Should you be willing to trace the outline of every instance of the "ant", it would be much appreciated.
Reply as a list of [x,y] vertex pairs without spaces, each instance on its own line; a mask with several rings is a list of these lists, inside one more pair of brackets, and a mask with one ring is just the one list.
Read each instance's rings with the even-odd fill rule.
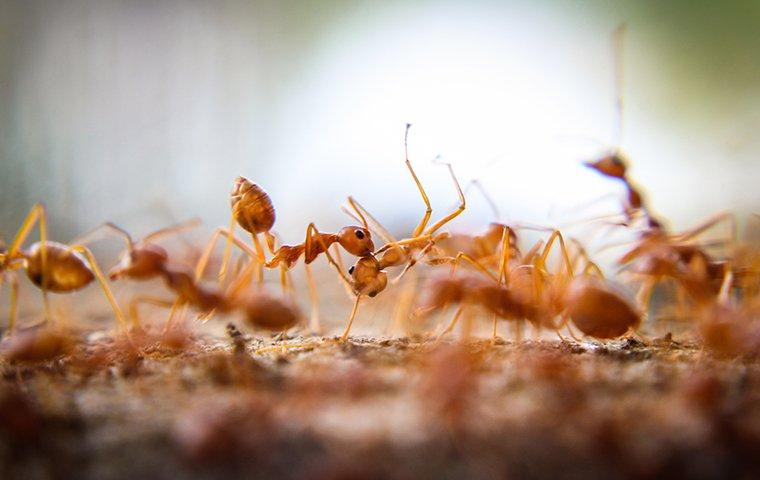
[[[275,211],[269,195],[258,185],[242,177],[238,177],[235,181],[231,195],[232,220],[230,229],[218,228],[213,234],[199,263],[197,271],[203,271],[218,236],[223,235],[227,238],[221,274],[225,271],[230,255],[233,228],[236,222],[244,229],[251,233],[256,251],[255,257],[261,262],[257,268],[258,278],[262,279],[260,272],[261,267],[272,268],[280,267],[283,292],[287,290],[287,273],[303,255],[312,306],[310,323],[312,330],[319,331],[318,299],[314,280],[310,265],[319,255],[326,253],[329,262],[341,270],[328,251],[329,247],[336,243],[352,254],[359,256],[371,253],[375,248],[365,220],[362,226],[346,226],[336,233],[321,233],[313,222],[308,225],[304,242],[296,245],[283,245],[275,249],[276,238],[271,232],[275,219]],[[257,234],[264,232],[268,249],[273,256],[267,262]]]
[[[412,233],[410,237],[388,243],[376,251],[374,255],[380,255],[379,261],[382,268],[406,265],[394,282],[398,281],[406,272],[416,264],[418,258],[422,258],[440,241],[451,236],[448,232],[436,233],[441,228],[461,214],[466,209],[466,201],[464,195],[450,163],[435,161],[447,167],[454,183],[460,202],[455,210],[432,225],[428,227],[429,220],[432,215],[432,208],[428,197],[422,184],[416,174],[409,159],[408,152],[408,134],[412,124],[406,124],[404,140],[405,163],[416,185],[426,207],[423,217]],[[416,258],[412,256],[414,252],[420,252]]]
[[[312,306],[311,327],[314,331],[320,331],[316,286],[309,266],[319,255],[324,254],[327,258],[328,262],[335,267],[346,284],[351,284],[342,269],[329,252],[329,247],[336,243],[349,253],[359,257],[371,256],[374,249],[374,243],[366,220],[361,212],[357,210],[362,226],[345,226],[336,233],[321,233],[313,222],[308,225],[304,242],[296,245],[283,245],[276,250],[272,258],[264,265],[268,268],[280,267],[288,270],[303,256],[305,269],[310,289]],[[340,255],[340,251],[336,249],[337,254]]]
[[[726,262],[714,260],[699,246],[690,241],[706,230],[725,220],[730,222],[732,234],[731,249],[734,248],[736,233],[735,219],[729,214],[717,215],[698,227],[680,234],[670,235],[661,221],[655,217],[638,188],[633,184],[628,174],[628,159],[617,149],[599,159],[584,164],[606,177],[622,183],[626,190],[624,212],[628,226],[640,216],[646,221],[641,235],[633,247],[619,259],[621,265],[631,265],[635,274],[644,278],[637,296],[638,303],[644,312],[648,312],[651,295],[655,286],[665,278],[670,278],[694,300],[700,303],[712,299],[717,291],[716,286],[727,273],[729,267]],[[613,35],[615,68],[615,77],[619,137],[622,137],[623,99],[623,50],[626,28],[624,24],[616,29]]]
[[[591,275],[589,271],[574,277],[572,264],[562,235],[556,230],[548,241],[540,255],[534,257],[530,265],[522,265],[513,271],[508,284],[495,283],[482,277],[466,278],[449,277],[435,281],[431,284],[429,300],[420,311],[425,312],[443,308],[452,303],[459,303],[460,306],[449,324],[440,335],[438,339],[454,329],[466,305],[478,305],[501,319],[512,320],[528,319],[535,327],[548,327],[558,332],[570,320],[583,334],[602,339],[615,338],[637,328],[640,323],[641,315],[621,290],[605,279]],[[564,272],[550,274],[546,267],[546,262],[555,240],[560,244]],[[554,318],[561,317],[560,323],[555,323]]]
[[449,236],[449,232],[435,233],[462,213],[466,207],[466,200],[450,163],[445,163],[452,178],[459,196],[460,204],[454,211],[429,227],[428,223],[432,214],[432,208],[428,197],[410,162],[408,152],[408,134],[412,124],[406,123],[404,141],[405,163],[416,185],[426,207],[423,217],[412,233],[410,237],[395,241],[390,234],[352,197],[348,198],[349,203],[366,227],[367,223],[366,218],[370,218],[388,243],[373,253],[365,252],[348,271],[350,279],[339,269],[340,274],[351,288],[352,292],[356,296],[347,325],[340,339],[341,343],[346,341],[354,322],[360,301],[363,296],[374,297],[385,289],[388,283],[387,274],[383,271],[389,267],[406,265],[394,282],[398,281],[417,261],[413,254],[419,250],[418,258],[422,258],[434,247],[437,242]]
[[146,281],[160,276],[166,284],[177,296],[175,303],[148,296],[139,296],[131,301],[129,311],[135,328],[142,330],[139,320],[138,305],[145,303],[161,306],[173,306],[166,329],[171,325],[176,309],[185,304],[190,304],[203,311],[211,310],[223,304],[221,297],[218,293],[200,286],[192,275],[169,265],[169,256],[166,250],[155,242],[159,238],[196,227],[201,222],[195,219],[154,231],[136,242],[127,231],[111,222],[107,222],[79,238],[82,243],[94,241],[105,230],[124,238],[127,248],[121,255],[119,261],[109,272],[109,279],[114,280],[126,278],[138,281]]
[[[27,215],[10,246],[0,252],[0,273],[12,272],[23,268],[31,281],[42,290],[46,321],[51,318],[47,292],[66,293],[77,291],[97,280],[110,304],[121,327],[126,331],[126,321],[92,253],[84,246],[79,244],[67,245],[48,240],[46,213],[43,204],[36,204]],[[11,304],[8,329],[12,334],[16,327],[18,285],[16,279],[11,276]],[[35,224],[39,224],[40,239],[25,250],[22,246]]]
[[[197,225],[197,219],[159,230],[148,235],[136,243],[127,231],[111,223],[107,223],[100,227],[108,229],[122,236],[127,244],[127,250],[123,253],[119,262],[110,272],[111,279],[128,278],[138,281],[161,277],[169,289],[175,293],[176,297],[174,303],[151,297],[137,297],[130,306],[130,311],[137,326],[137,304],[142,303],[149,303],[160,306],[171,306],[172,310],[164,332],[169,331],[177,309],[184,305],[190,305],[202,312],[218,311],[227,312],[238,309],[243,311],[249,324],[262,328],[278,330],[295,325],[300,317],[298,310],[289,303],[276,297],[261,293],[246,297],[241,293],[249,283],[258,264],[254,260],[234,283],[229,292],[225,293],[199,284],[205,264],[205,258],[200,259],[194,273],[189,272],[170,266],[167,251],[152,242],[162,236],[178,232]],[[234,244],[254,259],[257,255],[243,241],[233,235],[226,235]]]

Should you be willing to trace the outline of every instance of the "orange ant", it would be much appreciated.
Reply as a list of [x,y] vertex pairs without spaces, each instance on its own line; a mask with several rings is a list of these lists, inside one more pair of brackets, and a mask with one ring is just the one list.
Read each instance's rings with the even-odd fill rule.
[[[441,338],[455,327],[466,305],[477,305],[492,313],[499,318],[510,320],[526,319],[537,327],[548,327],[558,332],[570,320],[583,334],[602,339],[615,338],[637,328],[640,322],[641,315],[621,291],[610,282],[602,278],[590,275],[588,269],[583,275],[575,276],[563,236],[556,230],[549,239],[541,254],[534,257],[530,265],[522,265],[513,271],[504,285],[481,277],[464,279],[451,277],[433,282],[430,289],[431,294],[426,306],[422,308],[423,312],[443,308],[452,303],[459,303],[460,307],[449,324],[439,336]],[[558,241],[561,249],[564,272],[550,274],[546,268],[546,263],[554,241]],[[558,316],[562,318],[559,325],[552,320]],[[502,269],[499,280],[506,275]]]
[[[42,204],[37,204],[30,211],[8,249],[0,252],[0,272],[5,273],[24,268],[29,279],[42,290],[46,319],[50,319],[50,313],[47,292],[60,293],[67,293],[79,290],[97,280],[110,304],[121,327],[126,331],[126,321],[92,253],[81,244],[65,245],[47,239],[47,226],[45,209]],[[18,286],[16,280],[12,278],[11,304],[8,329],[12,334],[16,326]],[[24,250],[22,246],[32,229],[38,222],[41,240],[32,244],[28,249]]]
[[117,264],[109,272],[109,279],[114,280],[125,278],[143,282],[160,276],[166,284],[177,296],[175,303],[152,297],[139,296],[130,302],[130,314],[135,328],[141,329],[138,313],[138,305],[144,303],[162,306],[172,305],[172,310],[167,327],[171,326],[176,309],[185,304],[190,304],[202,311],[208,311],[224,305],[222,297],[219,293],[199,285],[192,275],[169,265],[169,256],[166,250],[155,242],[159,238],[193,228],[199,224],[197,218],[189,221],[158,230],[137,241],[125,230],[109,221],[79,238],[84,242],[89,242],[95,239],[101,232],[106,231],[117,234],[125,240],[127,248],[121,256]]
[[412,256],[415,252],[419,251],[418,259],[423,257],[434,247],[437,242],[449,236],[449,232],[435,233],[463,212],[466,207],[465,198],[450,164],[445,163],[454,182],[461,204],[451,213],[429,227],[428,223],[432,214],[432,208],[428,197],[410,162],[408,154],[408,134],[412,124],[406,124],[404,140],[405,163],[416,185],[426,207],[423,217],[410,237],[396,241],[352,196],[348,198],[349,203],[366,227],[368,218],[372,220],[381,235],[389,242],[373,253],[365,252],[348,271],[350,279],[339,269],[339,273],[350,286],[356,298],[346,327],[340,339],[343,343],[347,340],[355,318],[360,300],[363,296],[374,297],[385,289],[388,283],[387,274],[383,271],[389,267],[406,265],[394,282],[399,280],[416,262],[417,258]]
[[[275,211],[269,195],[258,185],[242,177],[238,177],[235,181],[231,195],[232,220],[230,229],[218,228],[213,234],[199,263],[197,271],[203,271],[218,236],[223,235],[227,238],[221,274],[225,271],[230,255],[233,228],[236,222],[243,228],[251,233],[256,251],[255,257],[260,261],[257,272],[260,281],[262,277],[260,271],[262,266],[269,268],[280,268],[283,292],[287,290],[287,271],[303,256],[312,305],[311,328],[315,331],[319,331],[318,309],[316,285],[309,265],[320,255],[325,253],[330,263],[341,270],[328,251],[331,245],[337,243],[350,253],[359,256],[371,253],[375,248],[365,220],[363,227],[357,226],[344,227],[337,233],[320,233],[313,222],[307,227],[305,241],[297,245],[283,245],[275,249],[275,237],[271,232],[275,219]],[[265,233],[267,246],[273,257],[267,262],[258,237],[258,233]]]
[[[199,261],[194,274],[170,266],[167,252],[161,247],[152,242],[157,238],[195,226],[198,222],[194,220],[155,231],[136,243],[128,232],[110,222],[99,228],[106,228],[124,237],[127,243],[127,248],[119,262],[110,272],[111,279],[128,278],[139,281],[161,276],[169,289],[176,294],[175,302],[171,302],[151,297],[137,297],[130,306],[130,311],[137,325],[137,304],[142,303],[149,303],[160,306],[171,306],[172,310],[165,331],[169,331],[177,308],[183,305],[190,305],[202,312],[218,311],[226,313],[236,308],[243,311],[249,324],[265,329],[278,330],[289,328],[297,323],[300,317],[297,308],[290,303],[273,296],[262,293],[246,297],[242,296],[242,291],[250,282],[258,263],[254,260],[232,286],[228,294],[199,284],[207,259],[202,257]],[[256,254],[244,242],[233,235],[227,235],[232,242],[255,260]]]
[[[410,237],[388,243],[376,251],[375,256],[380,255],[379,262],[382,270],[387,267],[406,265],[404,269],[394,281],[398,281],[417,261],[417,258],[422,258],[440,241],[450,236],[449,232],[437,233],[441,228],[461,214],[466,209],[466,200],[450,163],[436,162],[445,165],[448,169],[457,191],[460,203],[455,210],[432,225],[428,227],[428,223],[432,214],[432,208],[428,197],[410,162],[408,154],[408,134],[412,124],[407,124],[404,139],[405,163],[416,185],[426,207],[423,217],[412,233]],[[414,252],[419,252],[418,257],[413,257]]]

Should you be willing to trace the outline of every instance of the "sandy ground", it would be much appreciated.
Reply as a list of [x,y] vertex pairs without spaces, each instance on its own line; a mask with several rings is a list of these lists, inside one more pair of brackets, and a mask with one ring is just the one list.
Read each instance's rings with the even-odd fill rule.
[[0,479],[82,478],[87,479],[136,478],[294,478],[303,479],[405,478],[645,478],[666,476],[690,478],[747,478],[760,476],[760,363],[753,359],[715,359],[692,342],[664,337],[646,343],[632,339],[602,343],[550,340],[457,343],[420,338],[355,337],[341,345],[332,337],[260,337],[233,333],[225,337],[179,335],[158,345],[152,337],[138,339],[147,353],[141,358],[131,353],[122,339],[90,333],[66,357],[39,363],[1,360],[3,378],[0,388]]

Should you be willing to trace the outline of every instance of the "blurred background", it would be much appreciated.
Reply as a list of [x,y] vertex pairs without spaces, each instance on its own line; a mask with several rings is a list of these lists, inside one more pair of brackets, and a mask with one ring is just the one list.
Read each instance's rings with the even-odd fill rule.
[[[682,229],[720,210],[733,210],[743,217],[758,210],[760,167],[760,3],[752,0],[720,2],[695,0],[647,1],[317,1],[271,0],[247,1],[0,0],[0,231],[8,241],[34,202],[48,204],[52,236],[63,242],[109,219],[139,235],[170,223],[199,215],[208,228],[229,223],[228,193],[235,175],[245,175],[268,190],[278,211],[277,230],[287,243],[299,242],[309,221],[328,231],[349,223],[338,208],[351,193],[396,234],[406,234],[423,212],[423,204],[403,165],[403,125],[411,122],[409,153],[438,213],[454,208],[457,196],[445,169],[431,162],[436,155],[453,164],[462,185],[478,177],[497,201],[503,219],[555,224],[588,214],[579,207],[608,193],[623,195],[617,186],[582,166],[581,162],[620,145],[632,160],[631,174],[648,193],[656,210]],[[622,135],[618,128],[611,33],[620,22],[627,22],[624,82],[625,105]],[[467,212],[451,226],[453,230],[479,228],[496,216],[472,190]],[[617,199],[606,199],[607,211],[618,211]]]

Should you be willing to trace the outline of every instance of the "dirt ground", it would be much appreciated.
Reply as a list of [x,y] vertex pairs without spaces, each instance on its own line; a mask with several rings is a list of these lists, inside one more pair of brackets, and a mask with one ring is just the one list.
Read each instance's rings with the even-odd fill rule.
[[702,351],[696,343],[666,336],[645,343],[632,339],[604,343],[550,340],[516,342],[477,340],[466,345],[421,338],[354,337],[344,345],[332,337],[262,337],[241,334],[233,328],[226,337],[180,336],[157,344],[149,337],[140,340],[146,353],[142,358],[130,353],[123,339],[90,333],[66,357],[39,363],[3,360],[0,390],[0,479],[82,478],[87,479],[141,478],[176,479],[255,478],[331,479],[398,478],[402,479],[481,478],[748,478],[760,476],[760,363],[754,359],[717,359]]

